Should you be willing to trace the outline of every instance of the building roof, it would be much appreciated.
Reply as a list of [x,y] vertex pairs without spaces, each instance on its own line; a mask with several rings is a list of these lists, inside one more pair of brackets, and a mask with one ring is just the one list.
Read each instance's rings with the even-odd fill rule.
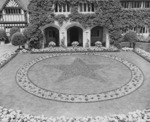
[[[28,6],[30,0],[14,0],[23,8],[21,9],[27,10],[27,6]],[[2,10],[8,2],[10,0],[0,0],[0,10]]]
[[[30,1],[31,0],[14,0],[23,8],[21,9],[27,10],[27,7]],[[3,9],[9,0],[0,0],[0,11]],[[150,1],[150,0],[131,0],[134,1]],[[122,1],[132,1],[130,0],[119,0]],[[100,1],[102,0],[98,0],[96,1]],[[92,1],[93,0],[91,0],[91,1]]]

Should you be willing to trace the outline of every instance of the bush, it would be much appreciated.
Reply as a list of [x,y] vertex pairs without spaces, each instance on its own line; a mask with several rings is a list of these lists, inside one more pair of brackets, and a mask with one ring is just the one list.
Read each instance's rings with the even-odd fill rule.
[[0,29],[0,41],[4,41],[5,43],[9,43],[9,40],[7,35],[5,31],[6,30]]
[[28,42],[29,46],[28,44],[29,48],[33,48],[37,49],[41,48],[41,41],[43,37],[42,33],[40,29],[39,30],[37,25],[29,25],[23,32],[24,35],[29,42],[29,44]]
[[10,37],[11,39],[12,35],[16,33],[16,32],[20,32],[20,29],[17,27],[12,27],[10,30]]
[[138,38],[136,32],[132,31],[130,31],[128,32],[124,35],[124,40],[130,43],[130,47],[134,47],[133,48],[135,47],[135,43],[140,40]]
[[112,41],[118,41],[122,38],[122,34],[120,30],[115,30],[111,32],[111,37]]
[[12,44],[15,46],[19,46],[19,50],[21,45],[22,47],[26,42],[27,41],[25,37],[22,33],[18,32],[16,32],[16,33],[12,35],[11,40]]

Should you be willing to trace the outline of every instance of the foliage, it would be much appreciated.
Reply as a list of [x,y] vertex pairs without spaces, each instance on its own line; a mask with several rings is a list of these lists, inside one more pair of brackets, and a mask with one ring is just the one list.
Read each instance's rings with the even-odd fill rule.
[[25,37],[22,33],[18,32],[16,32],[16,33],[12,35],[11,40],[12,44],[15,46],[19,46],[19,49],[21,45],[22,47],[26,42],[27,41]]
[[130,42],[130,47],[136,48],[135,47],[135,42],[137,42],[139,40],[137,36],[136,32],[132,31],[127,32],[124,36],[124,40],[128,42]]
[[29,25],[23,32],[24,36],[25,36],[29,43],[29,47],[32,48],[39,48],[41,44],[41,40],[43,37],[41,30],[39,29],[37,25],[33,24],[34,25]]
[[12,27],[10,30],[10,39],[14,33],[19,32],[20,32],[20,29],[17,27]]
[[[85,2],[89,3],[93,3],[96,8],[95,13],[87,14],[85,14],[79,13],[77,8],[79,3],[83,2],[79,0],[31,0],[30,5],[29,3],[28,9],[30,13],[30,22],[32,25],[37,27],[38,30],[40,26],[43,26],[47,24],[54,23],[54,21],[58,21],[59,24],[62,25],[64,21],[78,22],[85,28],[91,27],[98,26],[106,27],[109,31],[111,35],[111,37],[110,35],[112,41],[118,41],[120,38],[119,30],[121,30],[125,31],[131,29],[135,28],[134,27],[138,28],[147,26],[150,27],[150,10],[148,9],[142,10],[144,9],[134,10],[125,10],[121,8],[121,5],[119,0],[107,0],[103,1],[91,0],[85,0]],[[61,5],[65,4],[69,4],[71,7],[71,12],[67,18],[65,15],[54,15],[54,10],[53,5],[57,3]],[[113,34],[117,31],[118,34]],[[37,31],[36,29],[33,31]]]
[[5,41],[3,42],[8,43],[9,41],[6,33],[5,30],[1,29],[0,30],[0,41]]
[[115,30],[111,32],[111,39],[114,41],[120,41],[122,37],[122,34],[120,30]]
[[132,42],[130,43],[138,41],[138,38],[136,32],[132,31],[127,32],[124,36],[124,40],[128,42]]

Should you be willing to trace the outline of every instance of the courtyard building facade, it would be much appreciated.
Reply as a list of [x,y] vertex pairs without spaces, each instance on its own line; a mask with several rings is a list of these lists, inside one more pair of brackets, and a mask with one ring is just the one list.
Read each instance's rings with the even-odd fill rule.
[[[56,46],[60,46],[62,38],[64,41],[65,46],[72,46],[72,42],[76,41],[79,42],[79,46],[81,46],[85,47],[88,41],[89,46],[95,46],[95,42],[99,41],[102,42],[103,46],[106,46],[108,49],[110,46],[110,39],[108,30],[104,27],[99,26],[99,25],[92,27],[85,28],[78,22],[74,22],[68,21],[64,21],[61,26],[56,20],[52,25],[51,23],[40,27],[41,30],[43,35],[43,41],[42,46],[43,48],[48,47],[49,42],[54,41],[56,44]],[[7,32],[7,35],[9,35],[10,29],[15,26],[16,27],[20,28],[22,32],[28,25],[30,21],[29,17],[29,13],[27,7],[30,1],[31,0],[1,0],[0,3],[0,14],[1,12],[0,21],[0,28],[3,29]],[[150,9],[150,1],[148,0],[120,0],[120,4],[122,5],[122,9]],[[59,4],[55,4],[54,6],[53,4],[54,14],[57,15],[64,15],[68,17],[71,12],[71,6],[68,5],[70,4],[62,4],[64,5]],[[96,8],[93,3],[89,3],[83,2],[78,5],[78,12],[84,14],[90,14],[95,13]],[[146,26],[144,27],[139,28],[141,29],[133,28],[132,30],[136,31],[138,34],[146,38],[149,37],[149,30]],[[125,33],[129,30],[124,30],[126,31],[122,31],[122,33]]]

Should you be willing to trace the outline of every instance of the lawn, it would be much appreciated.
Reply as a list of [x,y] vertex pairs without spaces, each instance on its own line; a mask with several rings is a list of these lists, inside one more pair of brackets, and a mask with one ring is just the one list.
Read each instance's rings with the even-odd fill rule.
[[[149,83],[150,75],[149,76],[150,68],[150,64],[139,56],[132,52],[117,52],[115,53],[102,53],[100,54],[114,55],[122,58],[134,64],[140,68],[144,75],[144,84],[138,89],[132,93],[126,96],[116,99],[104,101],[88,103],[71,103],[51,100],[47,100],[42,98],[37,97],[23,90],[16,82],[16,73],[25,63],[30,62],[38,57],[50,55],[51,54],[20,54],[11,61],[4,67],[0,71],[0,105],[8,108],[17,109],[21,109],[24,113],[28,113],[36,115],[57,116],[72,116],[76,117],[87,116],[99,116],[121,113],[127,113],[130,111],[134,111],[137,109],[141,109],[150,108],[150,81]],[[37,63],[30,68],[28,72],[28,76],[33,83],[40,87],[45,89],[68,94],[90,94],[99,92],[103,92],[117,88],[129,81],[131,77],[131,73],[129,69],[121,63],[114,60],[103,57],[83,55],[78,54],[78,55],[65,56],[53,57],[42,61]],[[90,72],[86,72],[82,69],[85,69]],[[77,71],[72,70],[71,67],[77,70]],[[98,74],[98,76],[94,75]]]

